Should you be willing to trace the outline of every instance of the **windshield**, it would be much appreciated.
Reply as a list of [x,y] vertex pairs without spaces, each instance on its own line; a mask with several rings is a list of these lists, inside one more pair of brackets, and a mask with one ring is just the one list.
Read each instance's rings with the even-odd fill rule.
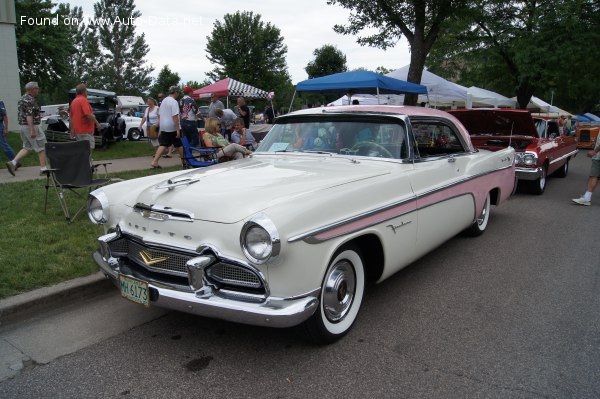
[[396,159],[403,159],[408,157],[408,149],[406,139],[406,129],[400,120],[378,121],[367,121],[363,119],[357,120],[310,120],[298,122],[280,123],[275,124],[258,148],[256,152],[312,152],[327,153]]
[[538,134],[538,137],[545,138],[546,138],[546,121],[542,119],[534,119],[535,126]]

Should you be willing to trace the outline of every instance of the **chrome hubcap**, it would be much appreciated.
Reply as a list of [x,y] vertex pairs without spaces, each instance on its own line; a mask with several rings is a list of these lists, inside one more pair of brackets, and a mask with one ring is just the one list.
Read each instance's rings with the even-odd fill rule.
[[352,264],[345,259],[335,264],[331,269],[326,277],[323,293],[323,307],[324,313],[328,320],[332,322],[337,322],[344,318],[348,312],[352,304],[354,298],[356,286],[355,276]]

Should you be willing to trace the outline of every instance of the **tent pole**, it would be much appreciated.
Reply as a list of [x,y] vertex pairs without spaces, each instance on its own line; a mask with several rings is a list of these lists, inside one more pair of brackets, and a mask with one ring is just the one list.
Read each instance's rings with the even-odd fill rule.
[[376,87],[377,95],[378,105],[380,105],[379,91],[379,87]]
[[291,112],[291,109],[295,98],[296,92],[295,90],[289,107],[288,112],[288,113]]

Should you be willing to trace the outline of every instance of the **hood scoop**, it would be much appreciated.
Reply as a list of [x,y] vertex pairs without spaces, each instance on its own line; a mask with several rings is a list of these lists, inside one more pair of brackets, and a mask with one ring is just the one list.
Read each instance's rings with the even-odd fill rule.
[[157,205],[147,205],[142,203],[138,203],[133,208],[134,212],[141,214],[144,218],[153,220],[162,221],[172,220],[177,221],[192,222],[194,218],[194,214],[191,212],[183,210],[179,210],[168,207],[161,206]]

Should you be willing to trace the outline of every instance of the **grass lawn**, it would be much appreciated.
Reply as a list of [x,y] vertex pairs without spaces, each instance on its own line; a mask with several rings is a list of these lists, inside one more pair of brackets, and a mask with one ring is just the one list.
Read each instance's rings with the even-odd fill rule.
[[[92,156],[95,161],[136,157],[148,156],[153,153],[153,148],[144,138],[137,142],[127,140],[110,143],[107,149],[94,149]],[[7,135],[7,140],[16,154],[22,147],[22,143],[20,136],[17,132],[12,131]],[[20,162],[25,166],[39,166],[38,156],[34,153],[30,153]],[[0,150],[0,169],[5,169],[7,159],[5,153]]]
[[[100,270],[90,256],[97,247],[96,238],[103,233],[102,227],[91,223],[85,210],[80,213],[72,224],[67,224],[54,191],[49,191],[47,213],[44,212],[45,180],[39,180],[0,184],[0,226],[0,299],[45,286],[51,285],[74,278],[88,275]],[[172,167],[159,170],[146,170],[110,173],[110,177],[128,179],[177,170],[181,167]],[[85,203],[84,199],[79,199],[71,193],[67,193],[67,202],[70,210],[76,210],[76,205]],[[115,144],[107,152],[122,145],[149,148],[148,143],[120,142]]]

